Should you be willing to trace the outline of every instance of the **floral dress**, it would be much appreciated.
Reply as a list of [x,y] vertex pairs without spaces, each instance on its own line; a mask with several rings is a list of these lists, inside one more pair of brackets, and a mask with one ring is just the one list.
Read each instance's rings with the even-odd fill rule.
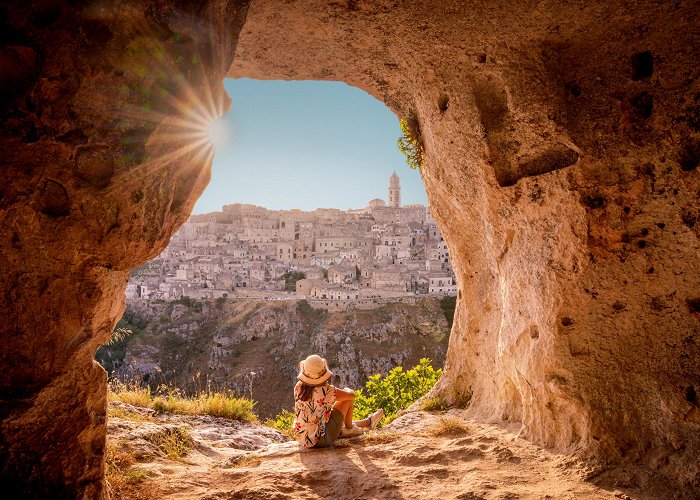
[[301,391],[302,382],[298,382],[294,389],[295,402],[294,411],[295,416],[294,423],[294,436],[301,445],[307,448],[314,446],[324,434],[326,425],[330,417],[333,405],[336,401],[335,387],[328,384],[322,386],[314,387],[312,397],[307,401],[302,401],[299,399]]

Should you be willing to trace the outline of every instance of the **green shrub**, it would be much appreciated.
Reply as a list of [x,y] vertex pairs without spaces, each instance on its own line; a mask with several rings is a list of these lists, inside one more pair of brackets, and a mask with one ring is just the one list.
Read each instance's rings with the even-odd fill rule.
[[133,338],[143,333],[144,323],[136,320],[132,323],[128,320],[134,317],[127,318],[126,312],[124,316],[118,323],[113,331],[108,342],[99,347],[95,355],[95,360],[102,365],[105,370],[111,375],[116,367],[123,362],[125,355],[127,346]]
[[399,411],[408,407],[432,388],[442,373],[441,369],[436,370],[432,367],[428,358],[422,358],[414,368],[404,371],[402,367],[395,367],[383,378],[378,374],[370,377],[364,389],[356,391],[355,408],[354,418],[360,419],[364,418],[380,407],[385,410],[385,418],[382,422],[387,423],[394,419]]
[[274,428],[293,439],[294,438],[293,429],[294,413],[290,411],[286,410],[281,410],[283,411],[273,419],[267,419],[264,423],[268,426]]
[[188,296],[183,296],[178,299],[173,301],[173,303],[178,304],[184,305],[190,309],[194,312],[202,312],[203,303],[193,299]]
[[329,314],[327,310],[320,308],[315,308],[310,305],[306,299],[302,299],[297,302],[297,310],[304,324],[306,330],[313,331],[325,321]]

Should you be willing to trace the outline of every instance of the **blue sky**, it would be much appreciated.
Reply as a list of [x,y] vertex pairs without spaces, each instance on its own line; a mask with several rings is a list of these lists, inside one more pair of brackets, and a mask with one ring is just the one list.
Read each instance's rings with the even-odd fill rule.
[[224,139],[216,148],[211,182],[195,206],[193,213],[198,214],[221,210],[222,205],[236,202],[257,204],[272,209],[298,208],[308,210],[320,207],[330,207],[343,209],[364,207],[371,198],[383,198],[386,202],[389,177],[395,169],[401,179],[402,204],[415,203],[427,204],[425,191],[418,172],[410,169],[395,144],[401,134],[397,117],[382,103],[363,91],[339,82],[298,81],[294,82],[226,79],[225,88],[234,103],[225,118]]

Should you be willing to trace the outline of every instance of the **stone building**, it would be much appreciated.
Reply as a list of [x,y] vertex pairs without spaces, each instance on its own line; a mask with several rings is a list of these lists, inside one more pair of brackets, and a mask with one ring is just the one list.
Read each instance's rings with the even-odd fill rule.
[[400,182],[399,178],[395,171],[394,171],[390,178],[389,189],[388,188],[389,199],[388,206],[394,208],[401,208]]
[[445,274],[434,274],[429,277],[429,287],[428,291],[432,294],[451,294],[456,293],[456,285],[453,277],[449,275]]

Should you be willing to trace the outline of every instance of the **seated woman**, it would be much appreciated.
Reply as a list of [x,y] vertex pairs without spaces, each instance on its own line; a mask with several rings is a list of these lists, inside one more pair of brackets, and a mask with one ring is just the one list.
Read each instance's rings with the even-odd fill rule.
[[380,409],[365,419],[352,422],[355,394],[353,390],[347,388],[339,389],[328,383],[332,374],[325,359],[317,355],[311,355],[299,363],[299,373],[297,377],[299,381],[294,388],[295,405],[294,434],[296,439],[305,448],[317,448],[330,446],[339,437],[351,437],[361,434],[366,429],[374,429],[384,415],[384,411]]

